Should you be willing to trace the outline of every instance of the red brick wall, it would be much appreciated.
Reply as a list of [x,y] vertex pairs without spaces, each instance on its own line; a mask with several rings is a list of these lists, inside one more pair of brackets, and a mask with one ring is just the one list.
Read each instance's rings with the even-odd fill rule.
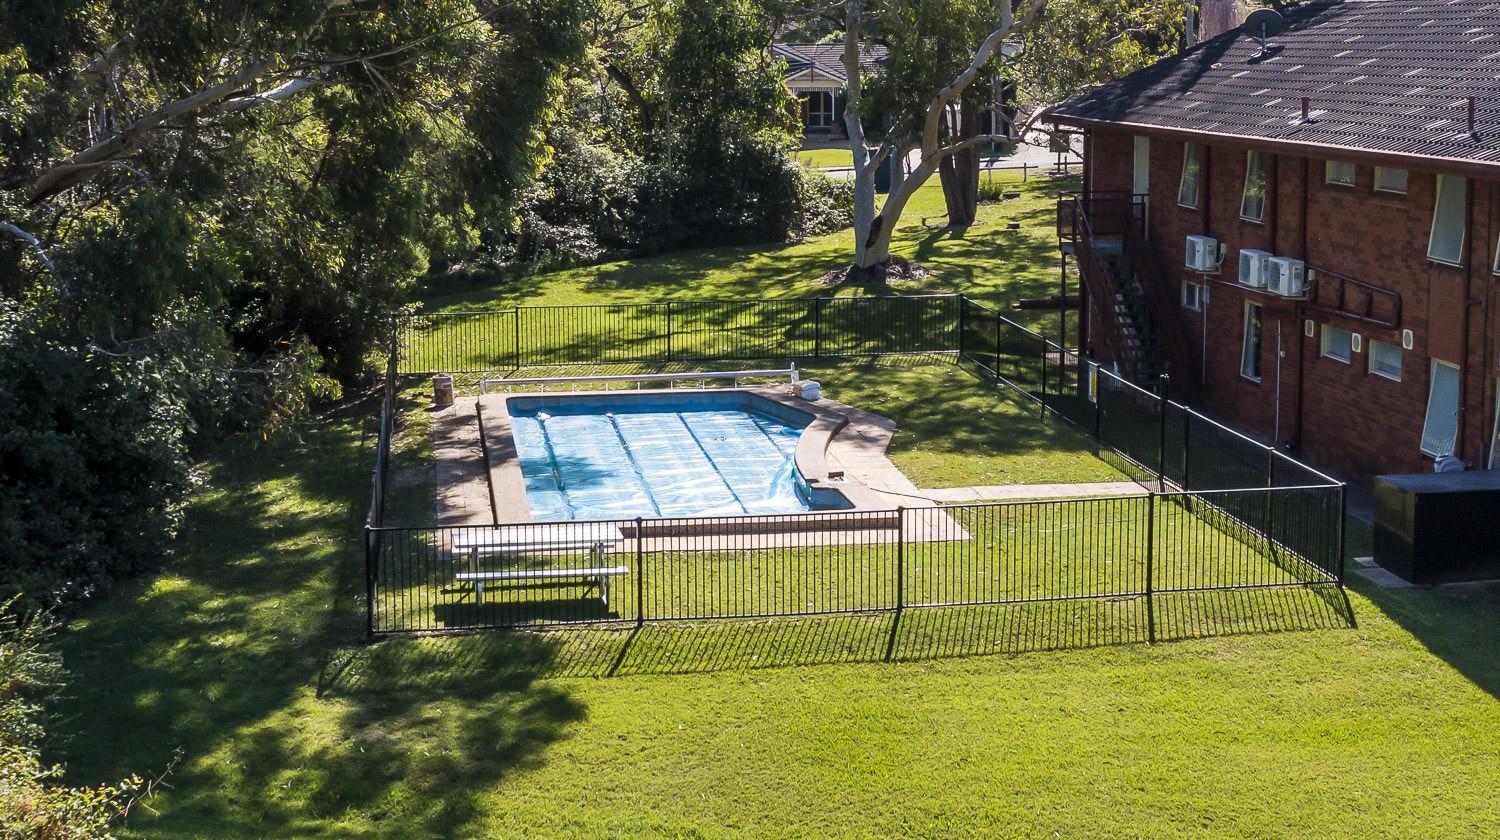
[[[1248,150],[1224,145],[1202,148],[1203,185],[1196,210],[1176,205],[1184,145],[1178,139],[1152,137],[1150,178],[1151,242],[1161,272],[1176,298],[1182,281],[1202,278],[1182,267],[1185,236],[1210,234],[1228,246],[1222,274],[1209,283],[1204,313],[1179,308],[1173,313],[1194,351],[1189,370],[1174,371],[1174,378],[1189,377],[1201,386],[1197,401],[1213,414],[1264,441],[1292,445],[1304,458],[1348,477],[1430,469],[1431,459],[1419,452],[1433,357],[1461,364],[1465,374],[1459,455],[1473,466],[1485,466],[1494,416],[1500,301],[1490,300],[1500,278],[1492,273],[1500,213],[1500,183],[1470,181],[1469,267],[1457,268],[1434,263],[1426,257],[1435,194],[1436,174],[1412,168],[1406,196],[1373,192],[1373,167],[1360,163],[1355,187],[1325,184],[1324,160],[1268,154],[1269,195],[1263,224],[1238,218]],[[1400,346],[1401,333],[1236,286],[1238,251],[1244,247],[1305,259],[1315,269],[1342,274],[1399,293],[1402,303],[1401,327],[1414,331],[1414,349],[1405,353],[1401,383],[1368,372],[1370,339]],[[1130,189],[1134,141],[1127,133],[1095,130],[1088,145],[1092,190]],[[1239,376],[1245,301],[1262,304],[1261,382]],[[1346,363],[1320,356],[1320,333],[1324,322],[1361,334],[1365,346]],[[1313,338],[1303,335],[1307,319],[1317,324]],[[1465,311],[1468,315],[1468,347],[1463,347]],[[1307,223],[1303,225],[1304,173]]]

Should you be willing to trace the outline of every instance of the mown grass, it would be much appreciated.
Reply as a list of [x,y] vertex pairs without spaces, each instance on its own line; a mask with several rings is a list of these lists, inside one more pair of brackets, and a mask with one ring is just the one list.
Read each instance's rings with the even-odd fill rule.
[[852,165],[852,154],[848,147],[842,148],[804,149],[795,153],[795,157],[805,165],[817,168],[836,167],[847,167]]
[[[704,249],[529,275],[496,287],[426,293],[421,298],[425,311],[469,311],[498,309],[516,305],[557,305],[729,299],[796,298],[836,293],[842,296],[961,292],[985,303],[1008,308],[1022,298],[1056,294],[1060,283],[1054,207],[1059,193],[1078,186],[1078,178],[1022,180],[1017,173],[998,173],[995,179],[1013,181],[1022,198],[981,206],[976,226],[947,230],[942,192],[935,179],[920,189],[909,204],[896,231],[892,252],[918,262],[931,272],[921,279],[882,286],[831,289],[817,282],[825,273],[848,263],[853,253],[852,230],[793,244]],[[1056,313],[1022,309],[1013,313],[1019,322],[1055,335]],[[1008,222],[1019,222],[1020,230],[1007,230]]]
[[[73,677],[51,752],[80,784],[161,768],[182,751],[169,785],[133,811],[125,830],[133,837],[1010,836],[1490,837],[1500,833],[1494,790],[1500,766],[1500,597],[1495,587],[1381,590],[1354,583],[1351,628],[1342,600],[1305,590],[1158,597],[1159,645],[1146,645],[1140,599],[906,612],[898,624],[890,615],[594,631],[397,639],[362,645],[364,519],[375,430],[368,404],[306,423],[299,439],[234,443],[209,463],[179,548],[158,573],[121,584],[73,624],[64,642]],[[1114,477],[1088,455],[1087,444],[1052,426],[1018,422],[1030,408],[890,360],[813,370],[836,397],[899,420],[891,457],[921,485],[1009,483],[1035,474]],[[506,288],[431,297],[432,307],[816,294],[815,277],[847,258],[847,234],[787,247],[698,252],[530,277]],[[984,208],[985,224],[957,234],[905,225],[897,249],[937,270],[928,279],[893,291],[956,289],[1000,304],[1051,291],[1056,265],[1046,208],[1061,183],[1043,182],[1021,201]],[[426,438],[416,423],[399,439],[398,473],[421,465]],[[398,496],[400,510],[431,504],[421,489]],[[928,190],[920,201],[936,216],[941,197]],[[1020,215],[1028,224],[1011,233],[999,221]]]
[[1140,640],[1138,602],[908,613],[894,629],[889,616],[688,627],[649,626],[637,634],[588,631],[395,640],[360,646],[361,539],[373,426],[364,412],[330,416],[306,427],[302,440],[232,447],[211,464],[178,555],[159,574],[120,585],[70,629],[65,657],[75,676],[55,752],[80,782],[162,767],[179,747],[184,756],[163,792],[131,814],[126,833],[134,837],[767,836],[1019,836],[1488,837],[1500,831],[1493,793],[1500,761],[1500,595],[1492,588],[1377,590],[1357,584],[1350,596],[1356,628],[1323,599],[1302,591],[1157,601],[1166,621],[1182,621],[1178,642],[1113,646]]

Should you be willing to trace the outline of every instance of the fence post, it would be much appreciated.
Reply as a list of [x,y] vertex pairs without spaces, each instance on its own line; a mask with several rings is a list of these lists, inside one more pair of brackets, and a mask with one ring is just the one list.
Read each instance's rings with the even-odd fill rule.
[[824,299],[821,295],[814,299],[814,358],[821,358],[822,320]]
[[1347,484],[1340,483],[1338,492],[1339,496],[1338,513],[1339,519],[1336,526],[1336,572],[1338,585],[1342,588],[1345,582],[1345,548],[1347,513]]
[[1183,413],[1183,426],[1182,430],[1183,438],[1182,483],[1182,489],[1187,490],[1191,489],[1189,477],[1190,464],[1191,414],[1185,407]]
[[521,309],[518,304],[513,307],[513,370],[518,370],[521,366]]
[[1094,432],[1093,436],[1096,443],[1102,443],[1102,431],[1103,397],[1105,381],[1101,366],[1091,358],[1088,363],[1094,399],[1095,412]]
[[1000,365],[1001,351],[1000,347],[1001,331],[1001,322],[999,314],[997,312],[994,321],[994,349],[993,370],[996,380],[996,389],[1000,389]]
[[957,348],[959,360],[961,363],[966,353],[965,333],[967,318],[967,297],[963,295],[959,295]]
[[1048,383],[1047,368],[1047,341],[1044,335],[1041,339],[1041,352],[1040,389],[1040,417],[1045,420],[1046,415],[1047,403],[1046,399]]
[[906,508],[899,505],[896,510],[898,518],[897,568],[896,589],[896,603],[895,607],[898,619],[904,608],[904,561],[905,531],[904,524]]
[[1160,375],[1159,412],[1159,452],[1157,474],[1158,491],[1165,492],[1165,467],[1167,451],[1167,419],[1169,404],[1169,393],[1170,377],[1165,373]]
[[666,333],[666,361],[671,362],[673,357],[672,334],[672,304],[669,300],[665,305]]
[[366,524],[365,534],[366,617],[365,639],[368,643],[374,641],[375,581],[374,534],[370,526]]
[[644,575],[643,552],[643,518],[637,517],[635,521],[636,553],[636,611],[637,615],[636,622],[638,628],[644,625]]
[[1147,553],[1146,558],[1146,598],[1148,625],[1148,642],[1154,644],[1156,639],[1154,612],[1154,539],[1156,504],[1156,493],[1148,491]]

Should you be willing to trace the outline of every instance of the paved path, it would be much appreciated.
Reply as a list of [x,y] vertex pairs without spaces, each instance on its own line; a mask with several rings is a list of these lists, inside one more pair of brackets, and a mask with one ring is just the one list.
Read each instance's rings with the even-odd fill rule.
[[1024,484],[993,486],[976,486],[955,488],[918,490],[916,494],[936,502],[950,503],[1080,497],[1133,495],[1147,493],[1147,488],[1135,482],[1117,482],[1074,483],[1070,484]]
[[431,412],[431,433],[435,475],[437,519],[439,525],[489,525],[495,522],[486,463],[482,449],[475,399],[460,397],[451,407]]

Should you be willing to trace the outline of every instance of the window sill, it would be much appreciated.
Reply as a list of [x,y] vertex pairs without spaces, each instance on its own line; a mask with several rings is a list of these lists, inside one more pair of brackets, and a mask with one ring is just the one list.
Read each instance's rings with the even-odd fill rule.
[[1182,209],[1194,210],[1198,210],[1200,209],[1199,205],[1195,204],[1184,204],[1178,201],[1177,206]]
[[1402,380],[1400,375],[1394,375],[1374,370],[1369,371],[1370,375],[1385,379],[1399,384]]
[[1264,226],[1264,219],[1256,219],[1243,216],[1239,216],[1240,221]]
[[1262,381],[1262,378],[1258,377],[1253,377],[1242,372],[1239,375],[1242,380],[1248,382],[1259,385]]
[[1441,259],[1428,255],[1427,259],[1429,263],[1434,265],[1462,270],[1466,266],[1461,262],[1453,262]]
[[1335,355],[1324,353],[1320,353],[1320,358],[1329,359],[1347,365],[1351,364],[1351,359],[1342,358]]

